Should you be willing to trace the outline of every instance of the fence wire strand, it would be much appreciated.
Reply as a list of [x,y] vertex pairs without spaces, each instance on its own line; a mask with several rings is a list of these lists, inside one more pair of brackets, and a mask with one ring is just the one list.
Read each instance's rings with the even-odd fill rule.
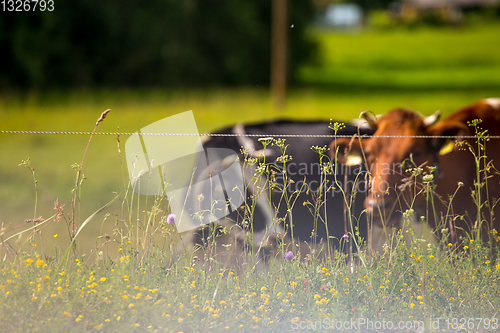
[[[357,134],[346,135],[340,134],[335,135],[311,134],[251,134],[245,133],[241,134],[231,133],[207,133],[203,134],[195,133],[148,133],[136,132],[132,133],[128,132],[86,132],[64,131],[24,131],[0,130],[0,134],[29,134],[52,135],[109,135],[132,136],[136,135],[149,136],[193,136],[226,137],[255,137],[264,138],[268,137],[293,138],[350,138]],[[380,137],[378,138],[406,138],[429,139],[441,138],[446,139],[474,139],[478,137],[472,135],[466,136],[451,136],[413,135],[366,135],[361,135],[362,138]],[[500,139],[500,136],[488,136],[489,139]]]

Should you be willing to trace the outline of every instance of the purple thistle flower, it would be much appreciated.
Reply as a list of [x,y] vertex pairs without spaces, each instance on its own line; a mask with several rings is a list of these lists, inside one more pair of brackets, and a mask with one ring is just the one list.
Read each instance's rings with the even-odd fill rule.
[[169,224],[173,224],[175,223],[177,218],[175,214],[172,213],[168,215],[167,218],[167,223]]
[[286,252],[284,255],[284,259],[290,261],[288,260],[292,260],[294,258],[294,254],[290,251]]

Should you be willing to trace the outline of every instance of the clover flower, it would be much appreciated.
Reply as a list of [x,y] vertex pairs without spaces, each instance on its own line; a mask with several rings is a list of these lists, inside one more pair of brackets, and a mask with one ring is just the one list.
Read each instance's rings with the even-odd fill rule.
[[167,223],[169,224],[173,224],[175,223],[177,218],[175,214],[172,213],[168,215],[167,218]]
[[294,254],[290,251],[286,252],[284,255],[284,259],[290,261],[288,260],[292,260],[294,258]]

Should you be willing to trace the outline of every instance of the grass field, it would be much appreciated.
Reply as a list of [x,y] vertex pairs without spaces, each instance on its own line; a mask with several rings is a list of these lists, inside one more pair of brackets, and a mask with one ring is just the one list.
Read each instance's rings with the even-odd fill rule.
[[[145,91],[111,91],[51,93],[25,97],[3,97],[0,103],[0,119],[3,130],[68,131],[91,131],[101,112],[108,108],[112,110],[106,119],[98,126],[98,131],[116,133],[118,126],[121,132],[134,132],[151,123],[186,110],[193,110],[200,134],[240,122],[254,122],[277,118],[324,119],[348,120],[357,117],[362,110],[370,109],[377,113],[383,113],[396,106],[405,106],[429,114],[439,109],[446,115],[463,106],[494,94],[493,90],[414,92],[402,92],[394,93],[387,91],[343,92],[305,88],[290,92],[287,109],[282,111],[274,110],[267,91],[256,89],[179,92],[157,90]],[[18,224],[34,215],[35,189],[29,169],[18,167],[19,163],[29,157],[38,183],[38,201],[37,216],[50,216],[53,212],[53,202],[58,198],[69,210],[71,191],[74,187],[76,174],[71,165],[80,163],[89,137],[78,135],[42,135],[0,134],[0,183],[0,222]],[[82,187],[82,218],[96,210],[111,199],[114,191],[120,192],[128,183],[126,167],[121,164],[115,136],[95,136],[90,144],[83,170],[86,179]],[[127,137],[120,137],[121,143],[125,143]],[[61,238],[61,245],[68,240]],[[47,233],[58,233],[55,229]]]
[[[147,218],[152,211],[153,199],[142,198],[143,206],[127,206],[122,194],[128,183],[127,171],[119,156],[116,136],[94,136],[85,158],[77,225],[121,192],[121,197],[93,219],[78,236],[76,249],[69,247],[70,237],[64,221],[50,223],[34,236],[23,235],[3,244],[0,280],[0,324],[10,332],[118,331],[145,332],[298,331],[310,322],[332,319],[343,321],[358,318],[411,322],[424,320],[426,328],[437,318],[450,318],[447,327],[442,319],[440,329],[426,330],[434,332],[458,329],[452,318],[483,318],[476,331],[488,331],[498,326],[499,292],[500,263],[488,257],[487,249],[475,240],[455,250],[445,244],[423,247],[416,236],[408,246],[400,242],[382,258],[370,257],[352,271],[339,253],[336,260],[285,261],[280,252],[262,272],[253,268],[250,257],[248,269],[241,272],[221,265],[215,253],[200,267],[194,267],[189,257],[172,265],[164,250],[175,231],[159,219],[154,239],[145,233]],[[367,108],[380,114],[400,105],[429,114],[439,108],[445,115],[480,99],[500,95],[500,44],[495,42],[500,31],[500,24],[486,24],[467,29],[434,29],[366,31],[343,33],[316,30],[311,32],[321,45],[320,63],[301,68],[301,85],[289,91],[286,110],[275,110],[266,88],[184,90],[154,89],[106,89],[20,93],[3,93],[0,97],[0,130],[71,131],[92,131],[101,112],[110,107],[111,112],[97,128],[102,132],[134,132],[158,120],[188,110],[193,110],[200,134],[240,122],[254,122],[278,118],[350,120]],[[58,199],[66,214],[70,213],[76,174],[71,165],[81,162],[89,137],[77,135],[0,134],[0,220],[3,240],[23,228],[32,227],[23,220],[55,215],[54,201]],[[28,158],[37,182],[35,186],[31,169],[17,165]],[[127,136],[120,136],[122,154]],[[104,233],[111,237],[106,246],[100,246],[105,240]],[[414,327],[395,331],[416,331]],[[68,248],[67,262],[63,255]]]
[[483,88],[497,89],[500,85],[500,63],[496,55],[500,52],[500,43],[496,42],[500,29],[499,23],[440,29],[425,27],[411,29],[390,29],[381,34],[378,30],[354,32],[341,34],[326,30],[319,30],[312,33],[321,46],[319,66],[305,66],[300,73],[302,81],[344,89],[360,89],[417,90],[430,91],[438,89],[460,89],[465,90]]

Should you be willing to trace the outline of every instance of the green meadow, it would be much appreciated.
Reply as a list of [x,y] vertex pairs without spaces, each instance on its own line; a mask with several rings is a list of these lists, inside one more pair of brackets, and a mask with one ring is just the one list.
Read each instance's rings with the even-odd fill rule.
[[497,89],[500,85],[500,63],[497,56],[500,46],[497,41],[500,30],[498,23],[486,23],[479,25],[439,29],[427,27],[400,29],[388,29],[383,32],[379,30],[352,32],[341,34],[330,31],[315,31],[311,33],[320,45],[319,66],[305,66],[300,73],[300,77],[303,81],[343,89],[360,89],[413,90],[432,91],[446,89]]
[[[414,92],[365,91],[361,93],[341,92],[331,89],[298,88],[290,91],[286,110],[275,110],[267,90],[250,88],[203,91],[168,91],[156,89],[145,91],[112,90],[47,93],[26,96],[6,97],[2,98],[0,118],[3,130],[58,131],[82,131],[91,132],[100,113],[108,108],[112,110],[98,128],[97,132],[134,132],[156,121],[192,109],[200,132],[206,133],[240,122],[249,123],[281,118],[308,119],[331,119],[345,121],[358,117],[361,110],[370,109],[379,115],[397,106],[409,107],[428,115],[438,109],[447,114],[477,100],[494,95],[493,90]],[[26,219],[34,218],[35,188],[31,172],[18,164],[30,157],[30,165],[34,168],[38,192],[37,217],[51,216],[53,212],[53,202],[57,199],[69,209],[72,189],[75,185],[76,172],[71,166],[76,163],[81,163],[89,135],[0,134],[0,181],[0,221],[17,225]],[[81,188],[82,217],[90,214],[110,200],[115,192],[122,191],[129,182],[124,157],[119,155],[116,135],[97,135],[92,138],[85,160],[83,171],[85,178]],[[127,136],[119,136],[123,151]],[[61,245],[66,243],[68,239],[61,239]],[[58,232],[49,228],[51,233]]]
[[[124,155],[125,135],[94,135],[85,155],[74,216],[72,208],[77,171],[72,165],[81,164],[90,135],[0,134],[0,231],[2,239],[0,285],[0,324],[9,332],[115,332],[239,332],[268,330],[282,332],[298,331],[319,320],[326,327],[355,318],[406,323],[424,322],[426,332],[449,331],[465,327],[469,331],[490,331],[498,328],[500,263],[491,257],[491,249],[472,237],[458,248],[450,247],[446,241],[428,245],[408,229],[409,244],[402,243],[402,233],[396,235],[383,257],[363,252],[355,258],[356,266],[345,265],[347,258],[341,252],[323,261],[313,255],[306,258],[298,253],[289,261],[283,259],[283,247],[263,269],[249,252],[245,269],[225,266],[215,248],[206,248],[206,261],[200,263],[187,255],[172,261],[170,255],[179,239],[174,228],[165,222],[169,210],[161,199],[131,194]],[[97,132],[134,132],[154,122],[187,110],[193,110],[199,132],[206,133],[240,122],[250,123],[281,118],[349,121],[368,108],[379,115],[395,107],[407,107],[428,115],[439,109],[445,116],[462,107],[488,97],[500,97],[500,24],[486,23],[470,27],[361,30],[354,33],[312,29],[309,34],[319,42],[317,63],[303,67],[298,74],[299,84],[289,90],[285,109],[275,109],[268,90],[264,87],[191,89],[187,90],[165,88],[61,90],[57,91],[5,92],[0,93],[0,130],[43,131],[92,131],[101,113],[108,108],[112,110],[97,128]],[[40,218],[47,219],[38,227],[24,220]],[[90,216],[117,196],[116,200],[89,220]],[[441,318],[439,329],[430,327],[435,318]],[[392,331],[417,331],[414,325]],[[370,329],[357,328],[352,331],[366,332]],[[29,159],[29,167],[18,165]],[[70,243],[77,230],[82,232]],[[53,216],[62,210],[65,215]]]

